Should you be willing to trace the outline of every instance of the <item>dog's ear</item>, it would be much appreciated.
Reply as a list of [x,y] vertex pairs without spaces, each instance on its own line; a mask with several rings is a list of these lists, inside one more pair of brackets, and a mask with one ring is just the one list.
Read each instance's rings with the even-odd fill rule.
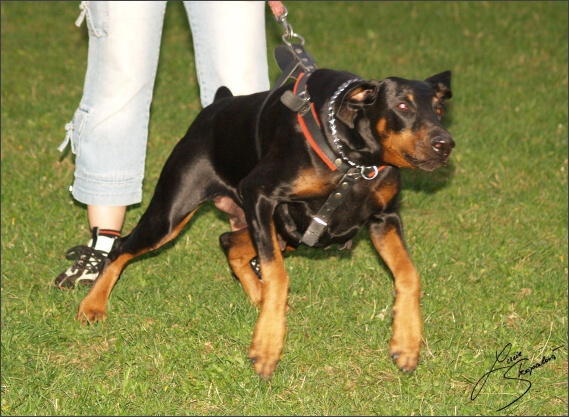
[[354,120],[360,109],[364,106],[373,104],[376,100],[379,88],[378,84],[372,82],[364,81],[353,87],[345,93],[342,99],[341,104],[336,113],[336,117],[350,128],[354,128]]
[[452,98],[451,85],[451,71],[447,70],[426,79],[425,81],[431,85],[435,90],[436,94],[438,98],[444,101]]
[[223,86],[219,87],[215,94],[214,98],[214,102],[223,98],[230,97],[234,96],[233,95],[229,88],[225,87],[226,86]]

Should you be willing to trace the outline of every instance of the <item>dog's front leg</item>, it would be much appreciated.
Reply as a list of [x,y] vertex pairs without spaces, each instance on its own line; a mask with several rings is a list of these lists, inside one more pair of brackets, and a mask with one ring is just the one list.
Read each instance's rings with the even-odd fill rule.
[[404,371],[412,371],[417,367],[422,338],[422,322],[420,308],[420,280],[417,270],[410,259],[403,240],[401,223],[398,215],[392,214],[385,217],[383,222],[369,222],[368,227],[371,238],[376,249],[392,272],[394,277],[395,295],[395,301],[393,309],[393,336],[388,350],[399,368]]
[[248,200],[245,196],[244,205],[250,227],[250,233],[256,247],[263,279],[262,288],[260,313],[254,331],[252,343],[249,350],[249,357],[253,364],[255,370],[261,377],[268,377],[273,374],[283,349],[286,331],[286,315],[289,286],[289,279],[284,266],[283,256],[279,246],[276,230],[272,218],[275,206],[266,198],[256,199],[253,205],[247,209],[247,203],[254,200]]

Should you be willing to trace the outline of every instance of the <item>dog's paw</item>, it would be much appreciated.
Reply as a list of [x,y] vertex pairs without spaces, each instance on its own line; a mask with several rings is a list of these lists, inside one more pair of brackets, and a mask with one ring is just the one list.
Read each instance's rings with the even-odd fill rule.
[[267,304],[262,304],[260,316],[255,326],[253,337],[249,350],[248,355],[257,374],[264,378],[270,377],[274,372],[283,350],[286,332],[286,320],[285,316],[286,300],[284,300],[281,308],[275,310],[267,309]]
[[283,345],[282,338],[273,336],[269,338],[253,341],[249,350],[248,355],[255,371],[261,378],[269,378],[274,373],[282,351]]
[[78,320],[82,325],[91,324],[105,320],[107,316],[106,312],[103,310],[88,308],[82,304],[80,304],[78,311],[76,315],[76,320]]
[[257,374],[261,377],[267,379],[271,377],[275,370],[278,362],[278,354],[276,358],[273,357],[271,358],[265,355],[261,355],[252,348],[251,348],[249,352],[249,358],[254,369]]
[[420,347],[420,343],[412,343],[402,344],[393,339],[390,344],[389,348],[389,352],[392,358],[400,370],[404,372],[411,372],[415,370],[418,364],[419,358]]

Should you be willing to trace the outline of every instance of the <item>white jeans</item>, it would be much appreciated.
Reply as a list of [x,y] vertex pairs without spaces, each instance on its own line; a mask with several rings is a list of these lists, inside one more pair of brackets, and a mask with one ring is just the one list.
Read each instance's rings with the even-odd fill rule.
[[[81,13],[76,25],[86,19],[89,32],[89,44],[87,70],[82,98],[71,122],[66,125],[67,135],[59,149],[63,150],[69,141],[76,158],[75,176],[72,192],[74,199],[85,204],[107,206],[125,206],[141,202],[148,131],[149,113],[158,62],[166,1],[85,1],[81,3]],[[218,87],[225,85],[236,95],[247,94],[270,89],[265,31],[265,1],[184,1],[193,37],[195,61],[202,106],[210,104]]]

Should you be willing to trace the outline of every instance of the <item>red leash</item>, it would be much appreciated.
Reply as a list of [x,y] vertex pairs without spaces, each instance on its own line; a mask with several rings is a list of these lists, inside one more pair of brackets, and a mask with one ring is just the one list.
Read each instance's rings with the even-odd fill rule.
[[283,13],[286,13],[286,9],[282,3],[281,1],[268,1],[268,3],[277,21],[280,21],[280,18]]
[[282,38],[285,44],[291,46],[292,44],[291,39],[295,38],[299,39],[301,45],[304,45],[304,38],[294,32],[292,26],[287,22],[286,18],[288,14],[288,11],[281,1],[268,1],[270,7],[277,21],[282,24],[284,29],[285,33]]

